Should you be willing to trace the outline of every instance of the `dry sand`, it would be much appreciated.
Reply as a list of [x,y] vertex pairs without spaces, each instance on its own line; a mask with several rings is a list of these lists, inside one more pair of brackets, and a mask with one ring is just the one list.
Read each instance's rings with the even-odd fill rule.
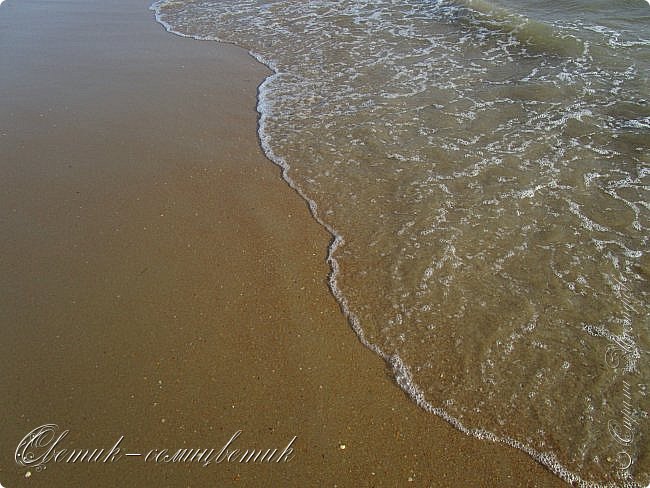
[[[263,157],[256,138],[255,90],[267,72],[244,52],[233,46],[182,39],[167,33],[153,20],[147,1],[7,0],[0,8],[0,390],[0,483],[6,487],[209,487],[424,486],[479,487],[564,486],[562,482],[520,451],[464,436],[443,421],[418,409],[395,384],[385,364],[360,344],[327,289],[325,255],[330,236],[312,220],[304,202],[281,180],[279,169]],[[112,463],[48,463],[43,471],[18,466],[13,459],[20,439],[32,429],[50,422],[70,431],[58,448],[110,448],[121,435],[123,454],[182,448],[220,448],[238,429],[242,431],[233,448],[283,448],[295,435],[293,458],[286,463],[157,464],[139,457],[123,457]]]

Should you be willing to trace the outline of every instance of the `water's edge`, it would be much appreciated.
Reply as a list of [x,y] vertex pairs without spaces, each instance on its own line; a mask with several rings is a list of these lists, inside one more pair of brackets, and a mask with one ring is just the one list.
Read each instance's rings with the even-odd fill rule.
[[[367,340],[358,318],[350,309],[346,298],[340,290],[337,280],[340,268],[335,256],[337,249],[345,243],[344,237],[319,216],[317,204],[294,181],[289,174],[291,167],[284,159],[276,155],[270,146],[269,139],[266,135],[266,94],[265,87],[273,82],[281,73],[272,61],[253,51],[247,51],[250,56],[270,70],[271,74],[264,79],[257,89],[258,135],[260,146],[264,154],[271,162],[280,167],[283,180],[307,203],[312,216],[331,236],[326,259],[330,270],[328,280],[330,290],[359,340],[363,345],[380,356],[390,368],[397,384],[420,408],[445,420],[456,429],[475,438],[504,444],[522,451],[563,480],[575,486],[586,488],[643,488],[638,483],[626,482],[622,485],[613,482],[605,484],[589,482],[569,470],[558,461],[556,456],[550,452],[540,452],[528,445],[509,437],[503,437],[482,429],[467,428],[462,422],[441,408],[435,407],[426,401],[424,394],[414,382],[409,368],[397,354],[389,355],[376,345]],[[149,8],[155,15],[155,20],[164,27],[166,31],[177,36],[202,41],[214,41],[239,47],[236,43],[213,37],[191,36],[175,30],[172,26],[163,20],[160,14],[159,4],[165,0],[156,0]]]

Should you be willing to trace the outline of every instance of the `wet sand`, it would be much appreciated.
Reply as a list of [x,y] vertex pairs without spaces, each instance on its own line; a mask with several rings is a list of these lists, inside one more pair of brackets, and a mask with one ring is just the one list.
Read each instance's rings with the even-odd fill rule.
[[[154,21],[146,1],[6,0],[0,8],[0,323],[0,483],[7,488],[23,486],[54,487],[375,486],[495,487],[566,486],[559,479],[518,450],[469,438],[415,406],[395,384],[385,363],[360,344],[327,288],[326,254],[330,236],[311,218],[306,204],[282,181],[279,170],[262,155],[256,136],[255,89],[268,72],[237,47],[183,39],[167,33]],[[50,422],[70,432],[56,448],[109,450],[121,436],[122,457],[107,463],[47,463],[44,471],[20,466],[13,460],[18,443],[31,429]],[[288,463],[156,463],[155,455],[163,450],[221,448],[235,432],[243,431],[231,448],[283,448],[296,436]]]

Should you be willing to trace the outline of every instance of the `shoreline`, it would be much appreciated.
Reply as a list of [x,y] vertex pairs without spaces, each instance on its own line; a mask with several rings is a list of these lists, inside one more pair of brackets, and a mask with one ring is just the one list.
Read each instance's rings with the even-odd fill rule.
[[[63,486],[93,484],[100,486],[208,486],[212,485],[275,486],[385,486],[566,486],[561,480],[518,450],[470,438],[418,408],[397,386],[382,359],[360,344],[327,288],[326,252],[328,237],[261,152],[256,132],[255,94],[265,71],[240,48],[180,39],[163,31],[148,14],[146,1],[133,5],[121,0],[106,6],[88,6],[76,0],[53,11],[44,1],[6,3],[0,21],[14,53],[2,52],[2,65],[12,67],[0,80],[9,95],[2,105],[0,151],[10,156],[2,160],[2,206],[12,211],[1,223],[7,259],[2,261],[4,321],[1,354],[3,391],[15,392],[0,403],[9,420],[0,429],[0,481],[6,486]],[[70,430],[75,446],[100,446],[123,434],[129,449],[202,446],[240,429],[255,447],[278,445],[296,435],[295,458],[283,466],[221,466],[217,470],[171,466],[164,470],[125,461],[105,466],[54,466],[25,478],[26,469],[12,462],[17,443],[29,430],[48,421]],[[46,26],[32,42],[20,37],[27,27],[46,21]]]
[[213,42],[235,46],[243,50],[271,73],[262,80],[257,89],[257,104],[258,120],[257,131],[260,148],[268,160],[280,168],[283,180],[306,204],[312,217],[331,237],[327,250],[326,260],[329,267],[328,280],[329,289],[354,333],[361,344],[380,358],[392,375],[395,386],[399,387],[410,400],[425,412],[446,422],[460,433],[485,442],[492,442],[511,447],[524,453],[562,480],[570,484],[589,484],[587,482],[561,464],[553,453],[545,453],[510,437],[501,437],[489,431],[478,428],[467,427],[463,422],[443,409],[428,402],[418,385],[414,383],[409,368],[398,355],[391,356],[367,340],[359,319],[349,307],[347,299],[338,286],[337,277],[340,270],[339,264],[335,256],[337,249],[345,243],[345,238],[319,216],[317,203],[306,194],[289,174],[291,167],[286,160],[276,155],[268,142],[265,132],[264,88],[267,83],[272,83],[273,78],[281,74],[272,61],[265,58],[260,54],[246,49],[233,42],[215,38],[204,38],[187,34],[177,31],[161,17],[158,5],[162,0],[155,0],[149,9],[155,13],[155,19],[170,34],[199,42]]

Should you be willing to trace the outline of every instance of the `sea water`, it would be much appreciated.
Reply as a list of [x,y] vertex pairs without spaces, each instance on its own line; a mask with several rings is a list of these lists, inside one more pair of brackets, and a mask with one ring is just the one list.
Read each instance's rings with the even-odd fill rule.
[[274,71],[259,88],[260,140],[268,157],[284,168],[285,179],[308,201],[314,215],[334,236],[330,250],[331,288],[362,342],[384,357],[394,370],[396,381],[423,408],[442,417],[467,434],[521,448],[564,479],[585,485],[644,486],[650,483],[649,323],[650,257],[648,253],[650,161],[650,7],[645,0],[573,0],[542,2],[530,0],[323,0],[301,1],[161,0],[153,5],[159,21],[176,34],[241,45]]

